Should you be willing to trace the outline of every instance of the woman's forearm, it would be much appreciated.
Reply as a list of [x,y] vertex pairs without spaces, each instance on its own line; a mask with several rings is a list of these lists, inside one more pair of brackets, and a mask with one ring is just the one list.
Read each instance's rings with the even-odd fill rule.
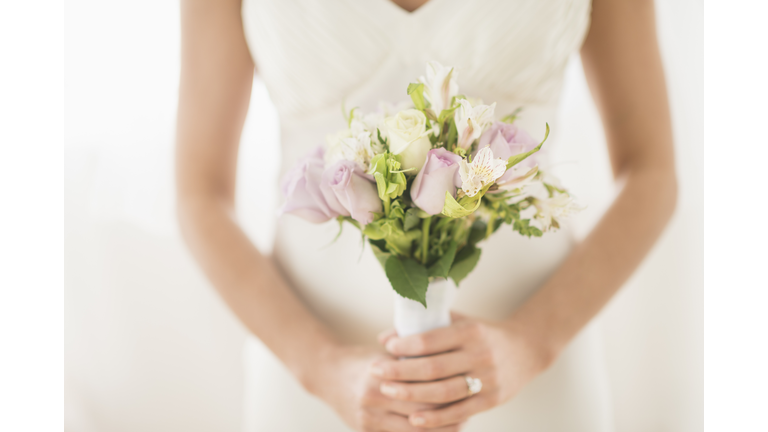
[[509,320],[511,324],[535,340],[548,360],[552,360],[573,337],[593,318],[619,289],[641,262],[663,230],[673,212],[676,200],[676,182],[673,170],[633,170],[626,176],[622,191],[596,227],[583,242],[579,244],[556,272]]
[[311,374],[316,354],[331,346],[332,336],[300,301],[269,257],[263,256],[252,244],[234,218],[235,186],[239,141],[249,104],[254,71],[254,64],[245,41],[241,13],[241,0],[188,0],[181,3],[182,33],[182,54],[177,131],[176,172],[179,220],[184,238],[201,267],[227,304],[251,332],[261,339],[302,382]]
[[530,336],[550,360],[596,315],[635,270],[660,235],[674,210],[677,194],[672,131],[663,68],[656,39],[653,0],[593,0],[590,30],[581,49],[581,56],[586,78],[602,119],[614,176],[623,182],[623,188],[613,204],[587,238],[579,244],[558,270],[509,320],[511,324]]
[[318,354],[334,344],[335,340],[327,328],[310,313],[291,289],[270,257],[263,256],[249,240],[234,218],[232,209],[224,202],[217,202],[210,198],[181,198],[179,205],[179,216],[184,237],[204,271],[227,304],[251,332],[260,338],[294,374],[300,381],[304,382]]

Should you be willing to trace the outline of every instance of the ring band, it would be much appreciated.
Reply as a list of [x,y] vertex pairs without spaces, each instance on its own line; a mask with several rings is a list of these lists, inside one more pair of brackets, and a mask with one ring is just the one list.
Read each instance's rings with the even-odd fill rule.
[[482,388],[482,381],[478,378],[473,378],[469,376],[464,376],[465,380],[467,384],[468,392],[468,396],[471,396],[480,392]]

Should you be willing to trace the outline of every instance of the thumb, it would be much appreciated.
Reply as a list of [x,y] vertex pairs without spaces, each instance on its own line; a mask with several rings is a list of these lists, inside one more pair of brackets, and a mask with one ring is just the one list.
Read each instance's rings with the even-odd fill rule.
[[394,337],[398,337],[395,329],[388,329],[378,334],[377,339],[379,343],[383,346],[386,345],[387,341]]

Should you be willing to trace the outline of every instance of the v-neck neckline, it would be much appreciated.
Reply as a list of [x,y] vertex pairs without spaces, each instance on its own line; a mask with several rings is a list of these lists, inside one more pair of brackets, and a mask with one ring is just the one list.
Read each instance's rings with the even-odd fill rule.
[[415,9],[413,11],[409,11],[400,5],[394,2],[396,1],[393,0],[383,0],[388,3],[389,3],[396,8],[407,15],[416,14],[425,7],[425,6],[434,1],[435,0],[428,0],[420,5]]
[[415,19],[423,15],[433,8],[436,3],[440,3],[440,0],[429,0],[424,3],[414,10],[410,12],[399,5],[392,0],[374,0],[375,2],[384,4],[383,8],[395,15],[402,17]]

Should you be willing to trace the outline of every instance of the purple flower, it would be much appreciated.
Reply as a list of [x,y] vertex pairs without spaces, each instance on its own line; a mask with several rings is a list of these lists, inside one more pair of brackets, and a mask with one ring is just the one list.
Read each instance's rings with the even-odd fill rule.
[[331,210],[343,216],[350,216],[363,225],[372,222],[375,212],[382,212],[382,206],[376,185],[366,178],[365,174],[355,162],[346,160],[339,160],[327,168],[323,174],[320,183],[320,189]]
[[[484,147],[489,146],[494,156],[505,160],[514,155],[529,151],[538,145],[538,142],[533,139],[527,132],[519,128],[515,125],[497,121],[479,138],[477,150],[475,154]],[[536,164],[534,154],[520,163],[531,168]],[[513,172],[509,169],[504,175],[497,180],[497,183],[503,183],[511,179]]]
[[324,169],[323,148],[319,147],[307,156],[299,160],[295,166],[282,178],[282,191],[287,200],[280,210],[281,214],[287,213],[295,215],[314,223],[325,222],[340,215],[330,208],[320,188],[320,183]]
[[458,173],[459,163],[463,158],[443,148],[429,150],[423,167],[416,177],[411,188],[411,197],[416,205],[430,215],[434,215],[442,212],[445,200],[445,195],[448,191],[454,198],[456,194],[456,188],[461,186],[462,182]]

